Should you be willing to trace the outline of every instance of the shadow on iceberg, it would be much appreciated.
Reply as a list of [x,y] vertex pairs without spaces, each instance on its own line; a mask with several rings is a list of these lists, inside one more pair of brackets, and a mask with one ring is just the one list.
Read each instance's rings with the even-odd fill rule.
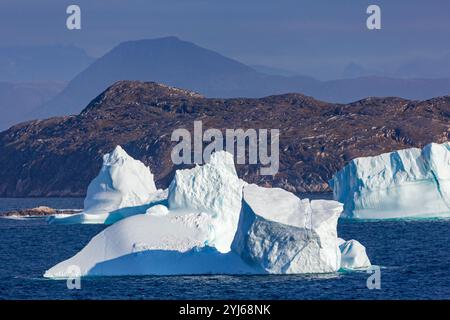
[[224,254],[211,247],[205,247],[201,248],[195,248],[186,252],[181,252],[173,250],[151,250],[132,253],[113,259],[98,263],[88,272],[89,276],[126,276],[131,275],[135,276],[144,275],[196,275],[219,274],[235,275],[250,274],[265,274],[266,272],[256,266],[252,267],[247,264],[235,253],[231,252]]

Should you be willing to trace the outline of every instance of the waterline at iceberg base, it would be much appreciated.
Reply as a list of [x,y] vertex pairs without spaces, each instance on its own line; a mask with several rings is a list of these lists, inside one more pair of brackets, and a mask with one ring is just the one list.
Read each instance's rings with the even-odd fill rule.
[[373,157],[358,158],[351,161],[340,171],[336,173],[330,183],[333,190],[334,199],[344,204],[343,217],[355,219],[386,219],[409,218],[445,218],[450,217],[450,142],[440,144],[433,143],[426,145],[423,149],[413,148],[383,154]]
[[[177,171],[167,192],[158,191],[154,188],[147,188],[150,195],[138,198],[150,199],[150,203],[128,201],[138,206],[120,208],[120,198],[135,193],[128,190],[117,190],[115,179],[123,182],[126,176],[112,175],[116,170],[113,166],[123,166],[124,161],[117,161],[105,171],[105,162],[101,172],[108,175],[108,183],[99,188],[92,186],[89,190],[99,190],[102,195],[101,199],[114,199],[114,205],[110,206],[108,201],[102,202],[108,210],[115,209],[109,214],[97,207],[101,219],[95,218],[96,213],[69,220],[55,218],[52,223],[81,222],[86,223],[91,216],[94,222],[117,221],[94,237],[80,252],[46,271],[44,276],[51,278],[64,278],[72,276],[72,266],[78,266],[82,276],[165,275],[219,274],[281,274],[338,272],[343,264],[345,269],[350,270],[370,267],[370,261],[362,245],[356,246],[337,237],[337,222],[343,206],[338,201],[301,199],[286,190],[275,188],[264,188],[244,182],[236,174],[232,155],[223,151],[213,153],[209,163],[190,169]],[[124,158],[130,157],[121,149],[116,149],[113,153],[118,153]],[[96,199],[95,192],[87,196]],[[153,201],[155,192],[159,198]],[[123,214],[123,210],[133,214]]]

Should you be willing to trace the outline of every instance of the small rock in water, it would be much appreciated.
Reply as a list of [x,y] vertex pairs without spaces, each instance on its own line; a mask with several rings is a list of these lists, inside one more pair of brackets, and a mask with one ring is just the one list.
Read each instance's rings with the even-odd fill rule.
[[74,214],[78,212],[75,210],[59,210],[45,206],[39,206],[39,207],[23,209],[21,210],[16,210],[5,212],[0,212],[0,216],[5,216],[9,217],[16,216],[48,216],[58,214]]

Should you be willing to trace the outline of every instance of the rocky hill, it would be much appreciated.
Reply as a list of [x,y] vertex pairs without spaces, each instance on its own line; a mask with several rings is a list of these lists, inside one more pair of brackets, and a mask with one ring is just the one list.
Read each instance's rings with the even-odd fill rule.
[[171,161],[170,153],[175,143],[170,141],[172,130],[185,127],[192,132],[194,120],[202,120],[204,128],[231,128],[280,129],[280,172],[273,177],[257,175],[257,165],[237,165],[239,175],[247,181],[265,185],[279,186],[295,192],[318,192],[329,191],[327,180],[350,160],[359,156],[367,156],[414,146],[421,147],[430,142],[443,142],[448,140],[450,135],[450,96],[436,98],[425,101],[412,101],[399,98],[369,98],[348,104],[336,104],[323,102],[300,94],[286,94],[257,99],[223,99],[205,98],[193,92],[148,82],[120,81],[109,88],[95,99],[78,115],[53,118],[19,124],[0,134],[0,196],[83,196],[90,181],[97,173],[101,165],[101,156],[120,144],[132,156],[149,165],[156,178],[158,187],[167,187],[175,169]]

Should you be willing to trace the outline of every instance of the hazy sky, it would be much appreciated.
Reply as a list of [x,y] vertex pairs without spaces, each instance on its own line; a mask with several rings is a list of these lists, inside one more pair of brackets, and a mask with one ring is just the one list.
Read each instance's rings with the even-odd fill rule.
[[[288,69],[302,73],[315,73],[319,76],[352,62],[369,66],[386,65],[418,57],[440,57],[450,52],[450,0],[386,0],[380,1],[348,0],[205,0],[51,0],[0,0],[0,46],[44,44],[72,44],[86,49],[89,54],[99,56],[121,41],[173,35],[211,49],[249,64],[261,64]],[[66,7],[70,4],[78,4],[82,11],[82,30],[70,31],[66,29]],[[366,9],[369,4],[378,4],[382,10],[382,30],[370,31],[366,28]]]

